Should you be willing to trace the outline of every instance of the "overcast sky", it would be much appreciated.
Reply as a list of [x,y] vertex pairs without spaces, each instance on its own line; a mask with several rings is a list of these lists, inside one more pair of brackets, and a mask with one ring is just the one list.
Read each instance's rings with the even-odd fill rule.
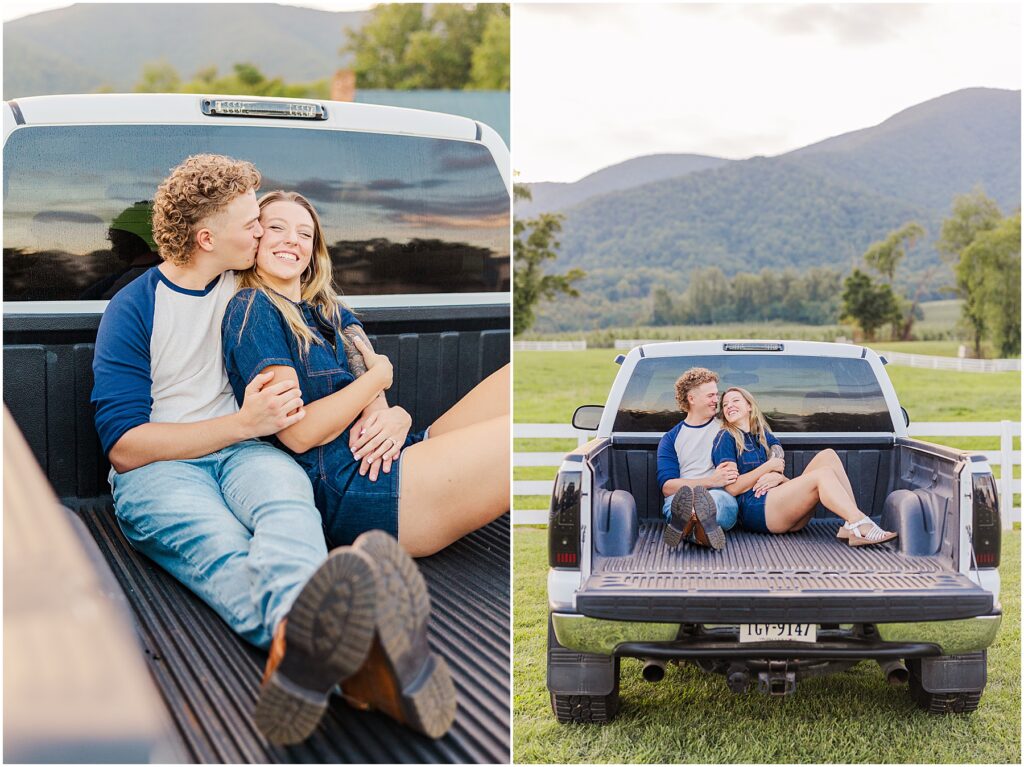
[[[28,15],[54,9],[67,7],[74,4],[65,0],[4,0],[0,13],[4,22],[9,21]],[[371,7],[376,3],[363,0],[303,0],[299,2],[287,2],[287,0],[281,0],[276,4],[304,7],[332,11],[351,11],[364,10]],[[216,0],[220,2],[259,2],[262,0]],[[181,2],[201,2],[204,0],[177,0]]]
[[514,165],[523,181],[574,181],[595,170],[637,156],[664,152],[705,154],[734,159],[785,152],[834,135],[877,124],[902,109],[940,95],[970,86],[1021,88],[1021,12],[1017,3],[998,5],[737,5],[563,5],[514,3],[512,75]]

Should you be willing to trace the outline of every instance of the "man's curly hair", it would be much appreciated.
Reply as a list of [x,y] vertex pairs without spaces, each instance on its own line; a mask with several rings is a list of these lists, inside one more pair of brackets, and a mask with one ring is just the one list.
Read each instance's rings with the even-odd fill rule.
[[700,367],[694,367],[683,373],[677,380],[675,384],[675,396],[678,407],[684,414],[688,412],[687,396],[690,391],[704,384],[711,382],[719,382],[719,376],[712,370]]
[[252,163],[233,159],[222,155],[202,154],[189,157],[174,169],[158,188],[153,203],[152,231],[160,256],[178,266],[189,265],[195,242],[195,235],[204,220],[219,212],[237,197],[259,187],[262,176]]

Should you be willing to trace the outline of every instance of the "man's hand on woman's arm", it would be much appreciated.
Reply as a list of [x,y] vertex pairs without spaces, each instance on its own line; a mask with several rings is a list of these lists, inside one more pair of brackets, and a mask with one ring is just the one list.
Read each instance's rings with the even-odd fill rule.
[[192,423],[145,423],[128,430],[112,447],[109,454],[109,459],[116,472],[123,473],[157,461],[198,458],[245,440],[273,434],[300,421],[305,415],[297,378],[271,383],[275,373],[264,371],[246,387],[243,404],[238,413]]
[[734,482],[729,485],[725,486],[725,490],[735,497],[748,490],[752,489],[761,477],[771,472],[781,474],[785,468],[785,461],[781,458],[771,458],[756,468],[739,476]]
[[735,462],[724,462],[717,467],[712,475],[693,479],[676,479],[665,482],[662,488],[664,497],[669,497],[673,495],[683,486],[694,487],[721,488],[737,479],[738,471]]
[[[355,342],[367,363],[368,372],[350,384],[328,395],[305,406],[306,418],[276,434],[281,442],[294,452],[303,452],[330,442],[338,437],[380,393],[391,386],[393,369],[387,357],[375,354],[357,338]],[[298,380],[294,369],[289,366],[269,366],[266,370],[274,370],[281,379]]]

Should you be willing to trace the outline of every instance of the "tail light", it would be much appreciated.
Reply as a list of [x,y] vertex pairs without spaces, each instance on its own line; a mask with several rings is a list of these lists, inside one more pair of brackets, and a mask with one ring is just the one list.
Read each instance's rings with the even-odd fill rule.
[[580,565],[580,497],[582,472],[560,472],[556,480],[553,492],[549,520],[549,565],[554,568],[563,569],[578,569]]
[[995,568],[1000,564],[1001,525],[998,496],[995,481],[991,474],[974,474],[973,479],[973,544],[976,563],[979,568]]

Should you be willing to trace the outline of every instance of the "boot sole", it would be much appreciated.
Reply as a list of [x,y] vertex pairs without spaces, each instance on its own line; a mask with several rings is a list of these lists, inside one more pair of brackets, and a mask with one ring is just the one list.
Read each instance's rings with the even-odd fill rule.
[[702,525],[709,542],[714,550],[723,550],[726,545],[726,538],[724,532],[717,521],[717,508],[713,499],[705,488],[699,487],[694,490],[693,499],[693,507],[698,519]]
[[671,517],[663,532],[663,543],[672,548],[678,547],[681,541],[683,527],[693,505],[693,489],[684,485],[673,497],[671,508]]
[[335,550],[306,583],[289,612],[285,633],[285,655],[278,667],[262,687],[254,713],[254,722],[270,742],[281,745],[299,743],[312,734],[326,709],[329,696],[337,681],[353,675],[365,660],[373,639],[377,588],[373,561],[365,553],[345,548]]
[[454,686],[445,660],[430,650],[427,638],[427,627],[431,608],[428,590],[419,568],[393,537],[382,531],[371,531],[359,537],[353,547],[368,553],[377,568],[378,594],[376,609],[376,628],[380,643],[394,676],[406,725],[433,738],[441,737],[454,722],[457,706]]

